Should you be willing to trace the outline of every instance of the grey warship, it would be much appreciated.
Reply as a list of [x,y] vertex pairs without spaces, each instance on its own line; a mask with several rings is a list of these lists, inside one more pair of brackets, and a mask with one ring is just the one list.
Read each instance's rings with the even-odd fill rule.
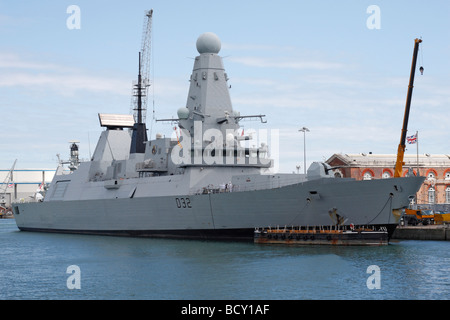
[[167,119],[176,123],[179,129],[175,138],[158,135],[152,140],[147,140],[145,124],[142,120],[118,115],[99,114],[100,124],[104,129],[91,159],[74,164],[69,172],[61,163],[43,198],[13,203],[13,210],[18,228],[23,231],[126,236],[237,240],[253,240],[255,228],[271,226],[334,226],[367,225],[385,230],[391,235],[397,225],[401,210],[407,207],[423,181],[422,177],[405,177],[364,181],[335,177],[333,170],[327,164],[316,162],[311,165],[306,174],[283,174],[274,172],[269,146],[263,143],[258,146],[249,147],[242,143],[247,137],[240,135],[240,121],[250,117],[263,119],[262,115],[242,115],[233,109],[229,92],[228,77],[219,54],[221,41],[214,33],[204,33],[197,39],[197,49],[199,54],[195,59],[186,106],[177,110],[177,118]]

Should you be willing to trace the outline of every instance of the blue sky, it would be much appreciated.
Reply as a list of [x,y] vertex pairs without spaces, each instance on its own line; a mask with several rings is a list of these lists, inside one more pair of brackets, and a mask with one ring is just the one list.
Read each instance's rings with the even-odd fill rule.
[[[87,159],[94,150],[100,131],[97,113],[130,113],[131,83],[136,79],[138,52],[140,48],[145,10],[153,8],[152,75],[156,118],[174,117],[178,108],[185,106],[194,57],[198,55],[195,45],[198,35],[208,31],[216,33],[222,41],[221,55],[232,86],[230,93],[234,109],[244,114],[266,114],[268,122],[264,125],[257,122],[242,122],[246,130],[279,129],[280,172],[292,172],[299,163],[303,167],[303,136],[297,130],[305,125],[311,130],[307,135],[307,163],[325,160],[335,153],[395,153],[399,142],[415,37],[423,37],[418,63],[425,68],[424,76],[416,75],[408,135],[419,131],[419,153],[449,154],[450,140],[447,128],[450,121],[450,1],[276,1],[204,1],[98,1],[73,0],[69,1],[1,1],[0,5],[0,124],[2,129],[0,168],[9,168],[17,158],[17,168],[52,168],[56,166],[58,152],[63,159],[68,157],[70,140],[79,140],[81,157]],[[80,7],[80,29],[68,30],[66,22],[70,15],[66,11],[71,4]],[[371,4],[380,8],[380,29],[369,29],[366,22],[373,15],[366,11]],[[147,126],[152,128],[152,137],[156,132],[171,135],[171,124],[153,124],[148,121]],[[408,153],[416,153],[416,146],[408,146]]]

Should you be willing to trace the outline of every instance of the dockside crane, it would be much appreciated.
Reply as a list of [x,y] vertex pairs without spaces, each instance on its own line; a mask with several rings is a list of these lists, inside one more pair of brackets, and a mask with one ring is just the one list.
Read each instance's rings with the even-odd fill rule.
[[[400,143],[398,147],[397,158],[395,167],[394,172],[394,177],[396,178],[402,176],[403,167],[404,163],[404,155],[406,147],[405,143],[406,141],[406,137],[408,124],[410,109],[412,95],[414,82],[415,73],[417,58],[419,48],[419,44],[423,41],[417,38],[415,40],[413,56],[411,70],[406,103],[403,124],[401,135]],[[423,66],[419,69],[423,72]]]
[[16,159],[13,164],[11,168],[7,174],[4,181],[3,182],[0,186],[0,208],[1,208],[5,209],[6,205],[6,195],[9,184],[13,182],[13,174],[17,159]]
[[139,64],[138,81],[133,81],[132,106],[134,113],[135,124],[133,128],[132,141],[130,151],[131,154],[140,153],[145,153],[145,147],[144,142],[147,141],[146,116],[148,101],[148,89],[151,85],[150,80],[150,67],[151,45],[152,18],[153,14],[153,9],[145,12],[143,31],[141,45],[141,50],[139,53]]

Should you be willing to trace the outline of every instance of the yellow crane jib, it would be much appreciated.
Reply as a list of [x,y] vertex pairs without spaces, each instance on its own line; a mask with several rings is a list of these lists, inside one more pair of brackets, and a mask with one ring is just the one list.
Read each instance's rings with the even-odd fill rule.
[[[401,135],[400,143],[398,147],[397,155],[397,159],[394,171],[394,177],[401,177],[403,169],[404,162],[403,162],[406,145],[405,145],[407,130],[410,109],[414,80],[419,45],[423,40],[416,38],[415,40],[413,57],[412,62],[410,77],[407,96],[406,104],[402,130]],[[421,67],[421,72],[423,72],[423,67]]]

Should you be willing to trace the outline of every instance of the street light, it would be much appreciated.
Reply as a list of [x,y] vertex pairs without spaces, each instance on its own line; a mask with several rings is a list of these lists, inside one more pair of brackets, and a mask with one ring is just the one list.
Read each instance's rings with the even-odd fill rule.
[[308,128],[304,127],[302,128],[297,131],[305,133],[304,134],[304,173],[306,176],[306,132],[310,132],[310,130]]

